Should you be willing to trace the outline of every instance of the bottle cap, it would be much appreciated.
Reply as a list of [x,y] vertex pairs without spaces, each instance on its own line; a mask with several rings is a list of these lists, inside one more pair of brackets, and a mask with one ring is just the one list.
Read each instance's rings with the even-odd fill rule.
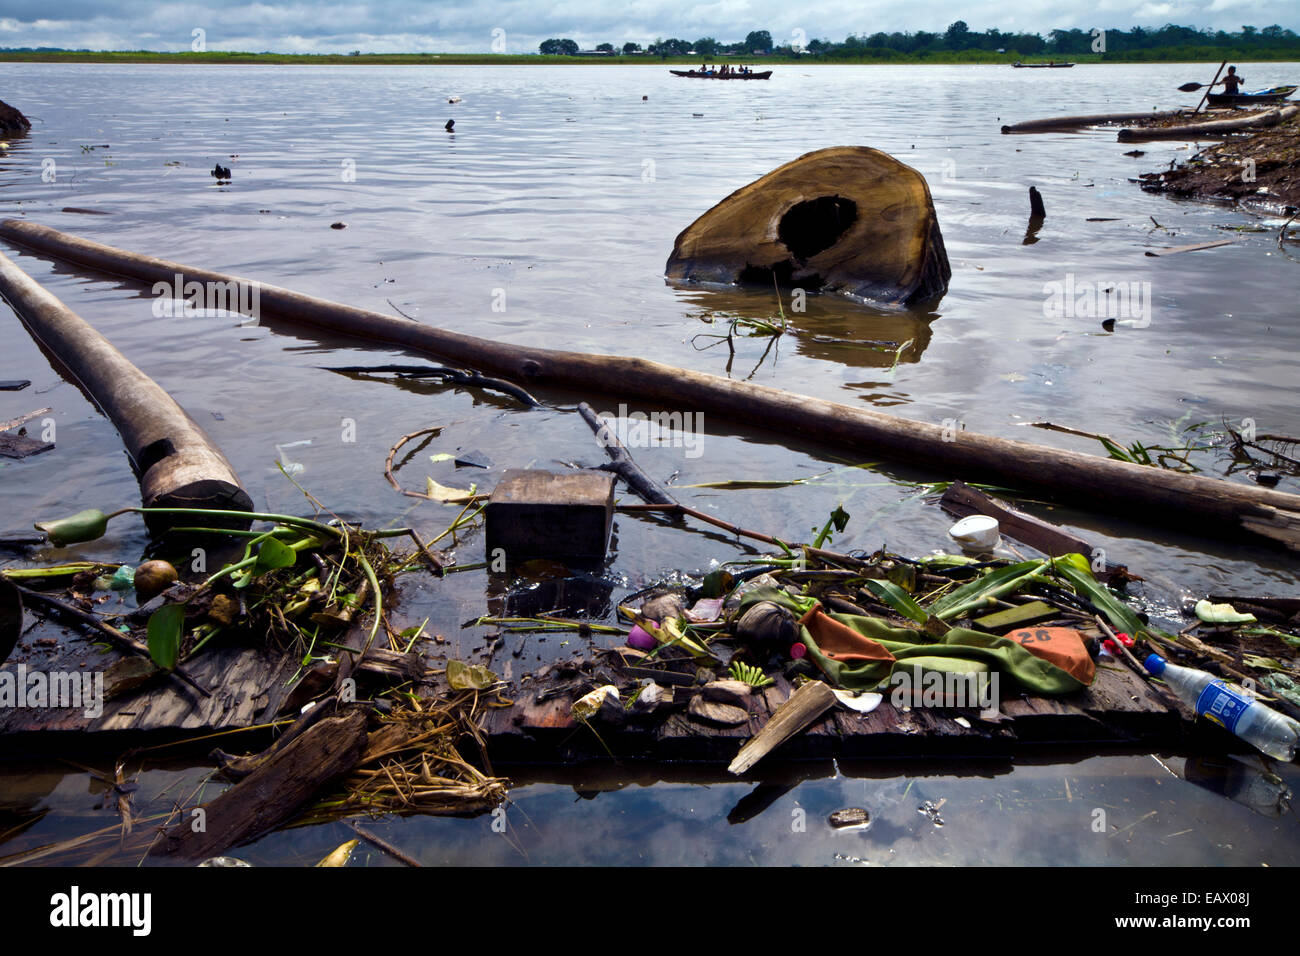
[[1167,661],[1159,655],[1153,653],[1148,656],[1144,662],[1144,666],[1148,672],[1155,676],[1159,676],[1163,674],[1167,665]]

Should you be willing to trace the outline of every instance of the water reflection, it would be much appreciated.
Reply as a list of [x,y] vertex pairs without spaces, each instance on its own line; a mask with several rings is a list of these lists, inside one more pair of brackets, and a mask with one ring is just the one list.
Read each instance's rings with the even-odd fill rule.
[[[781,326],[783,313],[786,332],[777,346],[793,343],[796,354],[849,367],[890,369],[897,365],[917,363],[931,340],[931,322],[940,316],[933,312],[883,309],[853,302],[840,296],[810,294],[796,302],[788,289],[782,290],[782,307],[776,305],[775,290],[767,293],[737,288],[705,288],[694,286],[676,289],[688,315],[701,323],[701,330],[691,339],[696,348],[719,347],[726,351],[726,343],[708,338],[725,336],[733,319]],[[744,378],[754,358],[755,345],[748,343],[743,356],[738,354],[731,374]],[[762,344],[766,338],[761,328],[742,325],[735,330],[735,337],[742,341],[749,335]],[[775,363],[779,356],[767,355]]]

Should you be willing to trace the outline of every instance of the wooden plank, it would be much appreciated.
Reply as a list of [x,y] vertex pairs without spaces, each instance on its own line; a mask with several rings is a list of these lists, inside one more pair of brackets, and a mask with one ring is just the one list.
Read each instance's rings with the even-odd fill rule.
[[1060,609],[1041,601],[1034,601],[1029,603],[974,619],[974,624],[983,629],[991,631],[997,631],[1010,628],[1023,627],[1061,616]]
[[762,730],[746,745],[728,767],[729,772],[739,775],[746,772],[771,751],[816,721],[835,704],[835,698],[828,685],[818,681],[809,681],[794,691],[769,719]]
[[[998,519],[1000,532],[1051,557],[1072,553],[1079,553],[1091,559],[1096,552],[1093,545],[1068,531],[1024,513],[994,499],[961,481],[954,481],[938,501],[944,511],[959,518],[979,514]],[[1097,576],[1109,582],[1114,576],[1126,581],[1130,576],[1124,567],[1107,565],[1106,570]]]
[[53,443],[39,441],[26,436],[4,434],[0,434],[0,456],[15,459],[22,459],[51,450],[55,447]]

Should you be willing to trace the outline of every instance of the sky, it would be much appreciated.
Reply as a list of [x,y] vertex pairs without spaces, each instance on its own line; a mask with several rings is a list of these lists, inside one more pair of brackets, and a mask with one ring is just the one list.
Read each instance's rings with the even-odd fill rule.
[[586,50],[601,42],[649,44],[659,38],[742,40],[750,30],[767,29],[777,43],[819,38],[840,41],[850,34],[926,30],[938,33],[959,18],[977,32],[993,26],[1004,31],[1045,33],[1054,28],[1107,29],[1174,24],[1238,31],[1243,23],[1261,27],[1276,23],[1300,33],[1300,3],[1265,0],[1094,0],[1083,4],[1075,0],[925,0],[808,0],[797,4],[784,0],[390,0],[295,0],[288,2],[163,0],[0,0],[0,47],[60,47],[73,49],[185,51],[204,45],[208,50],[298,52],[363,52],[535,53],[542,39],[570,37]]

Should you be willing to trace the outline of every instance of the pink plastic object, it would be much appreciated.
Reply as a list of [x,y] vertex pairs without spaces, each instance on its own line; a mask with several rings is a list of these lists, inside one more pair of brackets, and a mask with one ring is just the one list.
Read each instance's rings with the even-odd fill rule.
[[652,650],[658,646],[658,641],[650,634],[638,625],[633,627],[628,636],[626,643],[631,647],[642,650]]

